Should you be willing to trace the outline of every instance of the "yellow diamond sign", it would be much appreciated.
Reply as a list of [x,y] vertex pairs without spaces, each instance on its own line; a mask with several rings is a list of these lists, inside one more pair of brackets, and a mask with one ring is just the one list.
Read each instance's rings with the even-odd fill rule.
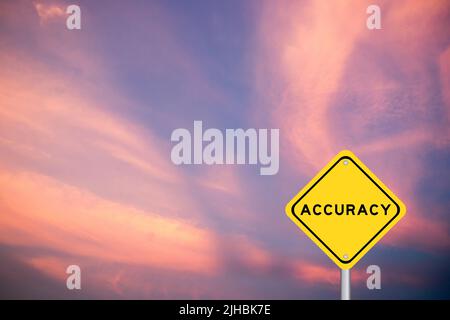
[[405,205],[350,151],[342,151],[331,160],[286,206],[286,214],[342,269],[350,269],[403,217],[406,211]]

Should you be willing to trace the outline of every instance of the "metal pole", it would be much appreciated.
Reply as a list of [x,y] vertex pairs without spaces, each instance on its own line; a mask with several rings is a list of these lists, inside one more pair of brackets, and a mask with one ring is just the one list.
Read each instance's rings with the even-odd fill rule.
[[347,270],[341,269],[341,300],[350,300],[351,286],[351,276],[350,269]]

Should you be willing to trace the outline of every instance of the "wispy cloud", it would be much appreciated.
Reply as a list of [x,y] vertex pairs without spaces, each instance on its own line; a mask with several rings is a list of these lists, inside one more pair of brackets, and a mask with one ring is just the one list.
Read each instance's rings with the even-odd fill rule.
[[36,11],[40,19],[41,24],[42,23],[46,23],[52,20],[62,19],[66,16],[65,9],[61,4],[40,2],[34,2],[33,4]]
[[342,149],[351,149],[363,159],[372,159],[374,170],[402,198],[408,200],[407,206],[412,208],[389,243],[396,246],[408,246],[414,243],[423,250],[448,247],[448,222],[431,222],[418,206],[421,200],[416,197],[418,186],[427,174],[424,160],[417,155],[420,150],[431,149],[441,152],[450,148],[447,93],[448,37],[449,13],[446,1],[412,2],[381,2],[383,29],[379,31],[368,31],[365,26],[365,8],[372,3],[361,1],[335,3],[286,1],[276,5],[267,4],[261,19],[261,39],[263,52],[256,61],[257,82],[267,100],[267,112],[272,115],[274,126],[281,127],[285,138],[282,153],[290,170],[311,177],[336,153]]
[[[252,32],[232,33],[221,11],[200,2],[196,11],[181,14],[170,4],[141,2],[125,7],[120,2],[110,2],[107,9],[116,20],[95,15],[105,10],[100,4],[88,2],[82,6],[83,16],[89,20],[89,31],[76,33],[55,26],[67,15],[61,2],[4,2],[0,4],[1,34],[0,53],[0,251],[2,260],[32,274],[37,283],[63,283],[67,264],[80,264],[91,289],[82,289],[94,297],[211,298],[291,297],[294,292],[308,296],[314,288],[321,288],[320,296],[334,292],[339,281],[338,270],[317,257],[322,253],[304,238],[295,237],[283,212],[284,202],[302,182],[292,179],[312,177],[339,149],[350,148],[407,204],[408,214],[376,248],[420,251],[426,254],[445,255],[450,245],[448,220],[441,212],[448,203],[446,196],[428,201],[417,191],[432,173],[449,174],[432,156],[425,158],[420,151],[426,149],[444,158],[449,149],[449,80],[448,5],[446,1],[381,1],[383,30],[370,32],[365,27],[367,1],[344,2],[308,1],[279,1],[247,6],[249,16],[233,22],[244,24]],[[236,166],[177,167],[170,162],[170,131],[200,118],[219,127],[253,125],[255,119],[280,129],[282,165],[279,175],[267,179],[251,176]],[[432,280],[416,281],[416,268],[397,278],[387,273],[387,281],[402,288],[425,287]],[[352,273],[359,286],[363,286],[366,273],[359,269]],[[44,291],[20,285],[23,290],[46,295],[53,290]],[[252,57],[239,59],[236,49]],[[262,104],[246,106],[252,98]],[[192,12],[208,12],[201,19]],[[5,275],[11,274],[0,268],[0,280]],[[424,262],[425,269],[434,262]]]

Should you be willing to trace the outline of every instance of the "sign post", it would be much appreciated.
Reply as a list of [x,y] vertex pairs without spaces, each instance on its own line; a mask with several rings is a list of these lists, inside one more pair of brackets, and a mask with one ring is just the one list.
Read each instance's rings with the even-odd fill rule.
[[341,300],[350,300],[351,298],[351,269],[346,269],[348,270],[342,269],[341,270]]
[[292,199],[286,206],[286,213],[289,217],[341,270],[341,299],[346,300],[350,299],[350,270],[391,228],[405,215],[406,207],[352,152],[345,150],[338,154],[302,189]]

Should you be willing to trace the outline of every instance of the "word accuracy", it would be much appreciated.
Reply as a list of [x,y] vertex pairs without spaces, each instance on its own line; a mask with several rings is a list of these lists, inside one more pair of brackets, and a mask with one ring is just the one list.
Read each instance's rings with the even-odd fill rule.
[[310,207],[305,203],[299,215],[323,215],[354,215],[358,216],[363,215],[374,215],[382,214],[387,215],[391,204],[383,205],[385,204],[376,204],[366,205],[362,204],[358,206],[353,204],[326,204],[322,205],[320,204],[316,204]]
[[226,129],[224,134],[219,129],[213,128],[209,128],[203,132],[203,125],[202,121],[194,121],[193,136],[189,130],[182,128],[175,129],[171,135],[171,141],[178,143],[172,148],[171,155],[171,159],[173,163],[177,165],[186,164],[205,164],[209,165],[218,164],[249,164],[254,165],[260,163],[260,175],[274,175],[278,173],[279,167],[279,129],[255,129],[251,128],[246,130],[242,129]]

